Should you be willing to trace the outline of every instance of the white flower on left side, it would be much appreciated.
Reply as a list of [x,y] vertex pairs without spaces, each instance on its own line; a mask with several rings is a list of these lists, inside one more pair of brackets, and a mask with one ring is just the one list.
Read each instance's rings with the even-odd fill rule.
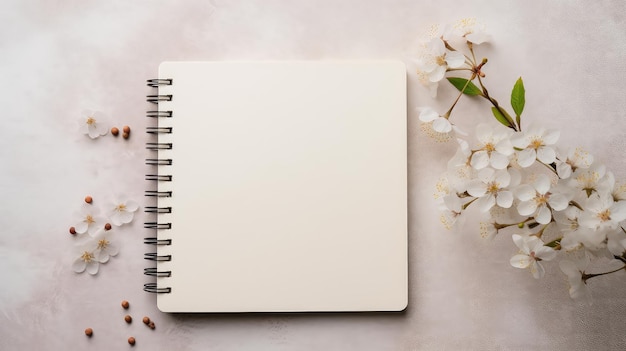
[[530,166],[537,160],[545,164],[550,164],[556,161],[556,152],[552,146],[558,141],[560,134],[559,130],[546,130],[545,128],[537,127],[530,127],[524,132],[518,132],[510,139],[515,148],[521,149],[517,155],[517,162],[520,166],[525,168]]
[[423,57],[418,59],[417,62],[418,70],[427,75],[430,82],[438,82],[443,79],[448,68],[460,68],[465,62],[465,56],[461,53],[457,51],[450,51],[446,49],[444,41],[441,38],[437,37],[431,39],[426,45],[426,52]]
[[452,125],[447,118],[440,115],[435,111],[429,107],[425,107],[420,109],[419,120],[425,123],[432,123],[432,128],[435,132],[442,133],[448,133],[452,131]]
[[450,38],[454,36],[463,38],[469,42],[477,45],[488,41],[492,38],[486,33],[484,24],[477,22],[475,18],[466,18],[460,20],[452,26],[452,28],[443,37]]
[[114,225],[119,226],[130,223],[133,219],[134,213],[139,207],[138,203],[132,200],[118,200],[116,199],[113,204],[112,208],[109,213],[109,217]]
[[99,214],[99,210],[92,205],[84,203],[82,206],[80,211],[77,216],[78,218],[78,223],[74,226],[77,233],[80,234],[88,233],[92,236],[95,235],[96,231],[104,226],[106,220],[101,216]]
[[85,271],[92,275],[97,274],[99,267],[100,262],[97,260],[95,252],[97,248],[96,241],[90,240],[85,242],[78,247],[79,251],[79,257],[73,262],[72,267],[73,271],[77,273],[81,273]]
[[535,236],[524,236],[517,234],[513,234],[512,238],[517,247],[520,249],[520,253],[513,256],[510,260],[510,264],[514,267],[522,269],[529,268],[534,278],[538,279],[543,277],[545,273],[545,270],[539,261],[550,261],[556,257],[557,253],[554,249],[545,245],[541,239]]
[[94,252],[95,259],[101,263],[106,263],[111,256],[116,256],[119,251],[119,246],[115,243],[112,240],[113,233],[112,230],[108,230],[101,229],[94,237],[96,245]]
[[81,114],[83,115],[79,120],[79,124],[81,132],[88,135],[92,139],[108,134],[108,126],[104,114],[99,112],[89,111],[85,111]]

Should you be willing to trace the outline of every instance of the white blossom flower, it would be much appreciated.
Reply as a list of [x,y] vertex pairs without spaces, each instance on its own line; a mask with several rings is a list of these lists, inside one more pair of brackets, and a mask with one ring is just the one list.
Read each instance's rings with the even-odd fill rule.
[[466,191],[469,181],[473,178],[475,171],[469,164],[469,158],[471,154],[467,143],[461,142],[454,156],[448,161],[446,174],[448,183],[450,189],[458,193],[462,193]]
[[533,216],[538,223],[545,224],[551,223],[552,215],[551,210],[560,211],[567,208],[569,200],[565,195],[551,191],[551,185],[550,178],[544,174],[539,174],[532,185],[526,184],[522,184],[516,188],[515,195],[521,201],[517,207],[519,214],[525,216]]
[[579,217],[579,223],[587,228],[596,229],[616,229],[621,221],[626,220],[626,201],[614,201],[612,196],[609,194],[599,194],[595,193],[587,199],[583,206],[584,210]]
[[537,160],[545,164],[550,164],[556,161],[556,151],[551,147],[557,142],[560,135],[560,132],[556,130],[546,130],[545,128],[537,127],[531,127],[524,132],[518,132],[510,139],[515,148],[522,149],[517,154],[517,162],[520,166],[525,168],[530,166]]
[[433,130],[439,133],[448,133],[452,130],[452,126],[448,119],[439,115],[436,111],[428,107],[426,107],[421,109],[419,116],[420,121],[427,123],[432,122],[432,126]]
[[441,38],[437,37],[431,39],[426,45],[426,53],[424,53],[423,57],[417,59],[418,70],[425,73],[427,75],[430,82],[438,82],[442,80],[448,68],[457,68],[462,66],[465,62],[465,57],[461,52],[447,50],[443,41]]
[[96,260],[102,263],[106,263],[111,256],[116,256],[119,251],[119,246],[113,242],[112,239],[113,234],[111,230],[105,230],[101,229],[94,237],[94,240],[96,244],[96,248],[93,253]]
[[112,208],[109,213],[109,217],[114,225],[119,226],[129,223],[133,220],[134,213],[139,207],[138,203],[132,200],[115,200],[113,204]]
[[481,44],[490,40],[490,35],[486,34],[485,27],[482,23],[477,22],[476,18],[466,18],[458,21],[450,28],[446,32],[443,36],[447,39],[454,39],[454,37],[458,37],[463,38],[468,41],[472,43],[477,45]]
[[85,271],[92,275],[97,274],[99,267],[99,262],[96,258],[95,254],[96,246],[94,241],[90,240],[79,246],[79,257],[73,262],[72,267],[73,271],[77,273],[81,273]]
[[590,260],[587,254],[584,250],[579,250],[579,252],[574,255],[570,255],[570,259],[565,259],[560,261],[559,264],[561,271],[568,277],[569,285],[570,285],[569,292],[571,299],[580,300],[586,301],[590,306],[592,302],[591,295],[585,280],[583,278],[584,275]]
[[93,236],[99,228],[103,227],[105,223],[105,219],[99,215],[99,209],[89,204],[83,204],[80,211],[77,216],[78,218],[78,223],[74,226],[77,234],[81,234],[88,233]]
[[511,207],[514,198],[512,193],[508,188],[511,183],[512,177],[508,170],[495,170],[491,168],[484,168],[477,173],[477,178],[469,182],[467,192],[471,195],[478,198],[475,205],[483,212],[487,212],[495,205],[505,208]]
[[540,264],[540,261],[548,261],[554,259],[558,253],[553,249],[545,245],[541,239],[535,236],[524,236],[517,234],[513,234],[512,238],[517,247],[520,249],[520,253],[513,256],[510,260],[510,264],[514,267],[523,269],[524,268],[529,268],[534,278],[538,279],[543,277],[545,273],[544,267]]
[[613,255],[618,256],[623,256],[626,252],[626,234],[620,227],[619,229],[611,231],[610,230],[606,236],[607,238],[607,248]]
[[601,164],[593,164],[587,169],[580,168],[573,172],[572,176],[569,180],[569,186],[575,188],[582,190],[586,192],[588,198],[594,191],[597,192],[600,182],[604,177],[606,173],[606,167]]
[[511,133],[506,130],[501,129],[497,131],[487,124],[479,124],[476,129],[476,134],[479,144],[479,148],[472,154],[470,164],[476,169],[481,169],[490,166],[496,169],[505,169],[509,164],[509,156],[513,154],[514,150],[510,140]]
[[98,112],[89,111],[85,111],[81,114],[84,115],[79,119],[79,123],[80,129],[83,134],[87,134],[90,138],[94,139],[100,136],[106,135],[108,132],[108,127],[107,123],[106,118],[102,113]]
[[443,206],[444,208],[441,214],[440,219],[441,223],[447,228],[445,229],[451,229],[454,225],[458,225],[464,217],[462,207],[463,205],[461,199],[455,194],[449,194],[443,197]]
[[604,176],[600,180],[597,185],[596,190],[600,193],[610,193],[614,200],[615,201],[621,201],[626,200],[626,183],[623,182],[617,183],[614,175],[612,171],[607,171]]
[[427,73],[417,70],[417,73],[418,79],[422,85],[426,87],[426,88],[429,92],[432,98],[436,98],[437,96],[439,82],[431,82],[429,78]]
[[580,168],[588,169],[593,162],[593,156],[587,152],[580,148],[574,148],[569,150],[566,154],[557,158],[557,166],[556,170],[558,175],[561,179],[566,179],[570,177],[573,172]]
[[578,221],[581,211],[581,210],[574,206],[570,206],[566,210],[559,212],[555,212],[553,216],[558,227],[562,235],[560,242],[561,247],[566,251],[580,250],[581,246],[587,249],[595,251],[605,247],[606,233],[603,231],[597,231],[585,227],[581,227]]

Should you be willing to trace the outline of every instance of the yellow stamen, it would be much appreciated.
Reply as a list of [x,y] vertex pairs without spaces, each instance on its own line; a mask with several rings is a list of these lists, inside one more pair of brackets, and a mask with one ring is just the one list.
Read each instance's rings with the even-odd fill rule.
[[119,212],[127,211],[126,210],[126,205],[124,204],[120,204],[116,206],[116,210]]
[[607,209],[602,212],[598,213],[598,215],[597,215],[600,220],[604,222],[611,220],[611,216],[610,218],[611,213],[609,209]]
[[542,140],[540,138],[536,137],[531,141],[530,145],[533,149],[537,150],[539,148],[544,145]]
[[89,125],[93,125],[96,124],[96,119],[90,116],[90,117],[87,118],[87,122],[85,122]]
[[94,218],[90,215],[87,215],[85,221],[86,223],[90,224],[95,223],[95,222]]
[[497,193],[500,188],[498,183],[494,181],[494,182],[489,183],[487,186],[487,192],[493,194]]
[[101,249],[106,249],[108,247],[109,241],[105,239],[102,239],[98,241],[98,248]]
[[94,256],[91,252],[85,251],[84,252],[81,256],[82,260],[87,263],[91,262],[94,258]]
[[534,199],[538,207],[542,205],[545,205],[548,201],[549,195],[547,194],[536,194],[538,195]]
[[493,143],[489,142],[490,143],[486,143],[484,147],[484,150],[488,152],[488,154],[490,154],[494,151],[496,150],[495,145]]

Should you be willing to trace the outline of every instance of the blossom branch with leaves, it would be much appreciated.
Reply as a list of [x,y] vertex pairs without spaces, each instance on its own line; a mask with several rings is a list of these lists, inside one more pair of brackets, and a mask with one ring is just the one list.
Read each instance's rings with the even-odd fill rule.
[[[614,274],[622,274],[626,269],[626,182],[616,182],[614,174],[581,148],[563,148],[557,145],[561,133],[557,130],[548,129],[535,123],[522,124],[522,115],[526,104],[524,83],[521,77],[514,83],[510,98],[511,113],[487,89],[487,58],[476,60],[476,47],[488,39],[482,27],[472,18],[440,30],[437,26],[423,46],[425,52],[417,59],[418,75],[435,97],[438,83],[445,78],[459,93],[443,115],[430,107],[419,107],[419,118],[422,122],[422,128],[439,141],[457,140],[459,147],[437,187],[437,197],[442,200],[442,223],[451,229],[461,221],[468,210],[474,209],[489,216],[488,223],[481,223],[482,236],[491,238],[508,232],[519,251],[512,256],[510,263],[513,267],[528,269],[537,280],[545,275],[544,262],[558,260],[562,272],[569,278],[571,298],[591,300],[587,283],[593,278]],[[481,123],[477,125],[473,139],[461,131],[452,123],[460,98],[487,100],[496,123]],[[591,267],[591,260],[606,268]]]

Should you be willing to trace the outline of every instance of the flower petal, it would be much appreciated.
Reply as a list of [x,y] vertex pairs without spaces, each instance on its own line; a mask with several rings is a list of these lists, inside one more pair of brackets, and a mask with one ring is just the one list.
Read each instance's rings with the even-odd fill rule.
[[481,197],[477,200],[476,201],[476,205],[482,213],[483,212],[487,212],[495,205],[496,201],[493,195],[489,194],[487,196]]
[[551,195],[548,201],[549,204],[552,209],[556,211],[560,211],[565,210],[568,206],[569,202],[567,198],[565,196],[561,194],[556,193]]
[[452,127],[448,119],[441,117],[439,117],[433,121],[433,130],[434,130],[439,133],[449,133],[452,129]]
[[475,169],[479,170],[485,168],[488,164],[489,166],[489,156],[487,152],[488,151],[480,150],[482,151],[478,151],[473,154],[470,161],[470,165]]
[[555,145],[558,140],[560,135],[560,131],[558,130],[547,130],[543,136],[542,138],[543,142],[547,145]]
[[522,201],[518,204],[517,209],[520,215],[525,216],[529,216],[534,214],[537,208],[536,202],[532,200],[528,201]]
[[465,56],[461,53],[457,51],[450,51],[446,53],[446,57],[445,58],[446,62],[450,68],[457,68],[462,66],[465,62]]
[[549,261],[553,259],[557,256],[557,252],[553,249],[550,247],[543,245],[536,248],[535,247],[534,253],[535,251],[535,256],[545,261]]
[[522,268],[520,269],[526,268],[530,265],[531,261],[530,257],[528,255],[520,254],[516,254],[518,255],[514,255],[510,260],[510,263],[513,267],[518,268]]
[[490,162],[492,167],[499,170],[505,169],[509,164],[509,158],[506,156],[498,152],[493,152],[491,153]]
[[526,241],[526,237],[518,234],[513,234],[512,237],[513,242],[514,242],[519,249],[526,253],[529,253],[529,249],[527,244]]
[[537,151],[537,156],[536,156],[538,160],[545,164],[550,164],[556,161],[556,152],[552,148],[543,146],[545,147],[540,147]]
[[127,200],[125,206],[126,204],[126,210],[130,212],[134,212],[139,208],[139,204],[135,201],[131,200]]
[[570,165],[564,162],[561,162],[557,164],[557,175],[562,179],[566,179],[570,177],[572,173],[572,169]]
[[528,201],[532,199],[536,196],[536,190],[531,186],[527,184],[522,184],[515,189],[515,194],[518,199],[522,201]]
[[97,274],[99,266],[99,262],[95,260],[91,260],[93,261],[88,262],[86,266],[86,270],[89,274],[93,275]]
[[467,192],[472,196],[476,197],[480,197],[484,196],[487,190],[487,185],[483,182],[479,180],[475,179],[475,180],[470,181],[467,186]]
[[119,220],[124,224],[130,223],[132,221],[134,214],[133,212],[123,211],[122,210],[119,214]]
[[86,222],[82,221],[75,225],[75,229],[78,234],[84,234],[88,229],[88,225]]
[[86,268],[86,262],[81,258],[83,257],[79,257],[73,262],[72,267],[73,271],[77,273],[82,273]]
[[529,267],[532,274],[535,279],[538,279],[542,278],[545,274],[545,270],[543,266],[538,262],[534,260],[533,260],[530,265]]
[[503,208],[509,208],[512,206],[513,200],[513,196],[512,192],[508,191],[499,191],[496,198],[497,204],[497,205]]
[[433,71],[428,74],[428,77],[431,82],[438,82],[442,80],[446,72],[446,67],[444,66],[437,66]]
[[438,113],[432,109],[428,107],[422,109],[419,115],[419,117],[420,121],[425,122],[430,122],[440,117]]
[[537,155],[534,149],[524,149],[517,154],[517,161],[520,166],[524,168],[531,166],[535,161]]
[[550,178],[545,174],[538,174],[535,181],[533,184],[535,188],[539,194],[545,194],[550,190],[551,184]]
[[550,209],[547,206],[543,205],[538,208],[537,214],[535,217],[535,219],[538,223],[543,224],[547,224],[551,222],[552,217]]

